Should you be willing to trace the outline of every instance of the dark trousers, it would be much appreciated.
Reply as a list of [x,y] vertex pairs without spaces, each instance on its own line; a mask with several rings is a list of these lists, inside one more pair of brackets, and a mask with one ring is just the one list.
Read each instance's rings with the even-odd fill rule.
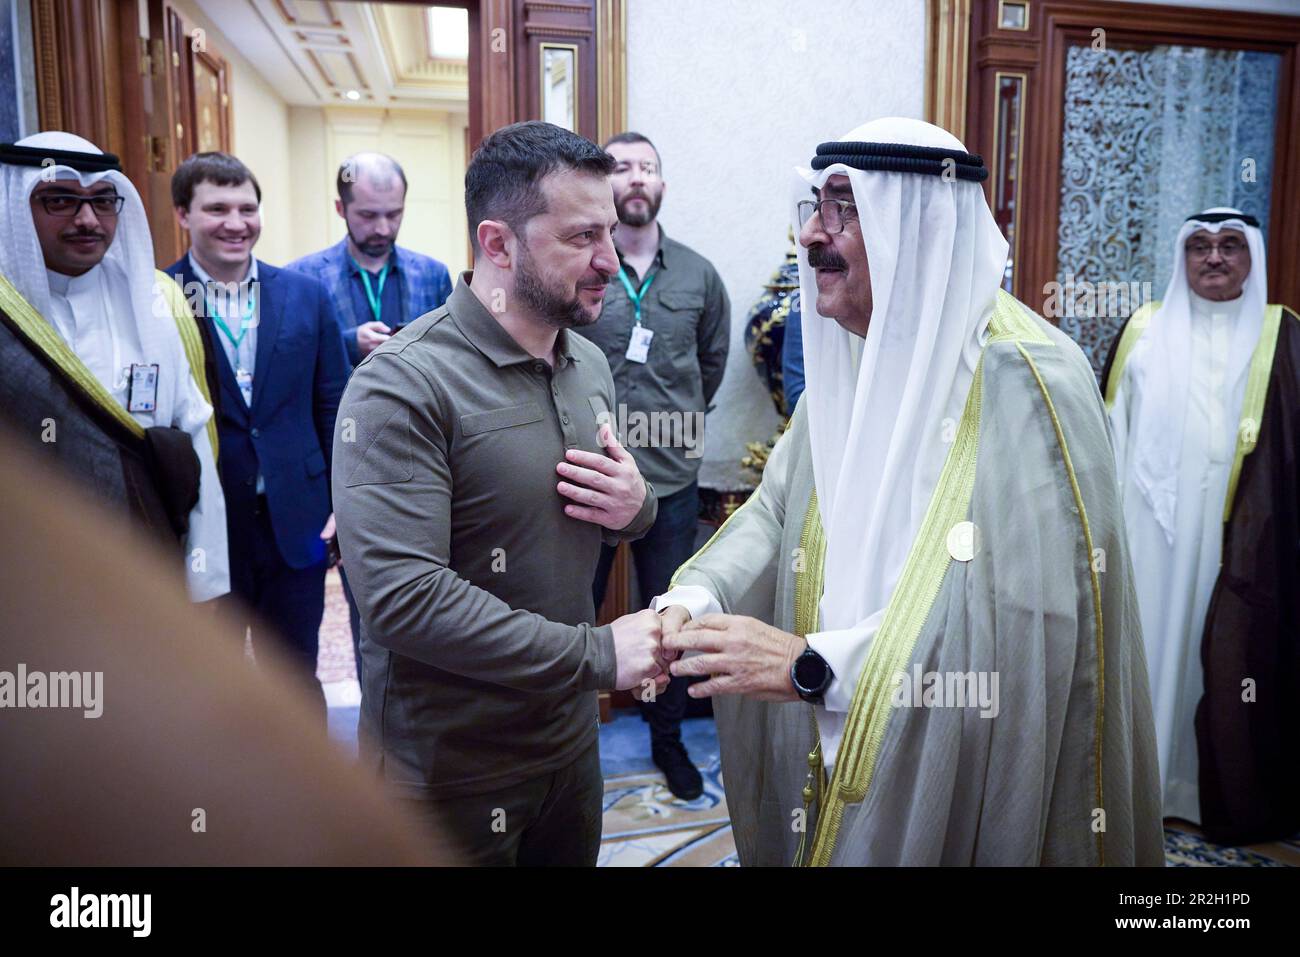
[[[698,484],[694,481],[687,487],[659,499],[656,521],[647,534],[630,545],[642,602],[647,603],[666,590],[674,572],[693,555],[699,508]],[[690,699],[687,694],[688,680],[674,679],[650,702],[639,702],[642,713],[650,725],[652,749],[656,744],[680,740],[681,722]],[[595,604],[598,609],[604,600],[608,577],[616,549],[603,545],[593,586]]]
[[284,562],[276,542],[265,497],[259,497],[253,513],[242,525],[247,534],[230,537],[230,552],[231,606],[251,630],[254,655],[262,647],[278,647],[294,669],[304,689],[324,722],[326,711],[324,695],[316,674],[319,635],[324,606],[325,562],[303,569],[293,569]]
[[468,796],[437,800],[402,799],[401,803],[425,826],[448,839],[465,864],[480,866],[592,866],[596,865],[602,829],[603,785],[598,745],[594,742],[574,763],[557,771],[509,787]]
[[359,610],[347,577],[346,570],[343,565],[338,565],[341,583],[349,611],[349,617],[352,639],[356,672],[356,677],[359,683],[362,681],[362,660],[359,645],[361,624]]

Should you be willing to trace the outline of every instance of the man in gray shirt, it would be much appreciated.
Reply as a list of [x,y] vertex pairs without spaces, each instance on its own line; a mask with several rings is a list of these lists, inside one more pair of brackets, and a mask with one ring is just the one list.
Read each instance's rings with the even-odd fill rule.
[[597,629],[590,588],[602,542],[638,537],[655,521],[656,497],[606,423],[615,403],[612,376],[600,350],[569,330],[599,318],[606,285],[619,267],[611,235],[617,223],[609,177],[614,161],[595,144],[550,124],[531,122],[504,127],[482,141],[466,173],[466,204],[477,268],[462,275],[447,304],[413,322],[359,363],[344,394],[336,435],[335,505],[340,545],[361,613],[364,668],[361,744],[394,791],[418,813],[440,822],[472,862],[496,864],[595,864],[600,839],[603,786],[597,744],[597,689],[661,688],[668,682],[657,614],[645,610]]
[[[665,190],[659,153],[644,135],[627,131],[610,139],[605,147],[617,163],[612,181],[620,224],[615,238],[620,260],[617,281],[612,281],[600,323],[579,330],[603,350],[612,369],[617,393],[619,430],[643,474],[653,483],[659,498],[657,522],[631,549],[643,601],[663,593],[676,569],[693,555],[699,506],[697,478],[703,446],[705,413],[722,381],[729,346],[730,305],[722,280],[710,262],[686,246],[669,238],[656,221]],[[650,728],[651,754],[674,795],[687,801],[700,797],[703,780],[681,742],[681,722],[687,706],[687,679],[675,680],[653,700],[643,694],[641,708]],[[615,549],[604,547],[593,587],[597,608],[602,603]]]

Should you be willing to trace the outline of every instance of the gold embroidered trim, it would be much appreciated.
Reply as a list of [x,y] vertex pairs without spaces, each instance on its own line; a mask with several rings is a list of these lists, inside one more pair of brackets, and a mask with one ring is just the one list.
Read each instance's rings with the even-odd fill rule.
[[[34,344],[53,360],[62,372],[95,402],[102,407],[137,437],[143,439],[146,430],[104,387],[66,343],[50,323],[38,314],[6,277],[0,274],[0,305]],[[156,271],[157,291],[167,300],[194,380],[206,402],[211,406],[212,400],[204,372],[205,353],[197,327],[179,287],[163,273]],[[219,446],[216,421],[214,415],[208,419],[207,431],[215,462]]]
[[[983,353],[966,399],[960,424],[924,518],[859,679],[828,791],[817,824],[809,866],[829,866],[847,803],[860,803],[868,792],[884,734],[893,711],[889,701],[895,675],[904,669],[941,587],[951,560],[946,544],[947,532],[967,515],[974,484],[982,400]],[[1052,340],[1023,312],[1019,301],[999,291],[989,326],[990,342],[1024,339],[1050,345]]]
[[824,806],[819,817],[810,865],[829,865],[846,804],[862,802],[869,788],[880,746],[892,711],[889,699],[894,675],[903,670],[952,560],[945,545],[947,530],[965,516],[973,488],[981,402],[983,361],[981,357],[974,376],[958,431],[917,536],[859,678]]
[[[800,558],[804,567],[795,574],[795,633],[802,638],[819,630],[819,604],[824,588],[825,552],[826,542],[818,504],[818,499],[814,486],[806,510],[800,538]],[[809,769],[808,780],[803,793],[804,821],[805,829],[801,834],[793,866],[802,866],[808,836],[807,821],[812,804],[817,795],[825,793],[826,779],[819,729],[814,706],[806,705],[815,743],[808,757]]]
[[[1258,439],[1283,309],[1281,305],[1271,304],[1266,306],[1261,334],[1252,355],[1237,433],[1237,442],[1224,505],[1223,520],[1225,524],[1230,520],[1236,490],[1245,457],[1253,452]],[[1105,403],[1109,412],[1116,399],[1124,365],[1133,347],[1149,324],[1150,317],[1161,305],[1160,301],[1152,301],[1144,305],[1135,313],[1123,332],[1107,384]]]
[[[1098,690],[1095,723],[1095,808],[1104,808],[1102,775],[1103,767],[1104,679],[1104,640],[1101,592],[1098,573],[1093,558],[1093,541],[1084,503],[1063,431],[1049,391],[1033,359],[1023,345],[1017,343],[1017,348],[1029,366],[1044,399],[1057,439],[1079,516],[1084,538],[1085,556],[1088,563],[1096,622],[1095,635],[1098,674],[1097,681]],[[1104,832],[1097,832],[1096,839],[1100,866],[1104,866]]]
[[[201,395],[209,406],[213,405],[205,370],[205,352],[202,338],[183,292],[173,279],[160,271],[156,271],[156,291],[166,299],[175,322],[193,379]],[[206,427],[215,462],[220,454],[216,418],[214,413],[208,420]]]
[[1282,315],[1282,306],[1270,304],[1266,308],[1260,338],[1252,355],[1239,423],[1236,448],[1225,499],[1223,518],[1225,524],[1229,521],[1245,456],[1252,453],[1258,440]]
[[1042,321],[1029,314],[1026,307],[1011,295],[999,289],[997,293],[994,312],[989,323],[990,341],[1023,341],[1052,346],[1056,345],[1038,324]]
[[799,557],[804,569],[795,573],[794,633],[800,637],[819,631],[819,605],[824,586],[824,566],[826,542],[818,505],[818,499],[814,488],[806,511],[801,533]]
[[138,438],[143,439],[146,431],[113,397],[65,342],[52,325],[37,313],[5,276],[0,275],[0,306],[14,321],[28,338],[57,365],[60,370],[86,394]]
[[1161,303],[1158,299],[1142,304],[1132,315],[1122,331],[1110,372],[1104,399],[1108,411],[1112,408],[1116,400],[1123,370],[1132,350],[1149,324],[1151,317],[1159,308]]
[[[883,737],[893,711],[889,699],[895,675],[904,669],[941,587],[951,559],[946,543],[948,530],[967,515],[974,484],[982,401],[983,357],[982,353],[967,398],[955,441],[946,460],[922,524],[859,679],[824,807],[819,815],[810,866],[827,866],[831,861],[846,804],[862,802],[869,790]],[[1015,298],[999,290],[989,325],[989,342],[1026,341],[1052,346],[1053,341]]]

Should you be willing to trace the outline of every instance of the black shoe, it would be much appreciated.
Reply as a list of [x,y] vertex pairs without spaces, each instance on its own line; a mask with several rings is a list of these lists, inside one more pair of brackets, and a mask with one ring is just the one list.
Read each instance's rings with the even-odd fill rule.
[[679,740],[659,745],[652,745],[652,761],[664,773],[669,789],[675,797],[688,801],[698,798],[703,792],[703,782],[701,774],[691,761],[684,747]]

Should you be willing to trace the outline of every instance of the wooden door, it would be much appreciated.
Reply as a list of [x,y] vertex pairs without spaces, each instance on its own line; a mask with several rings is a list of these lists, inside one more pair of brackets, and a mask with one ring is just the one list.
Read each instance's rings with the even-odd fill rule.
[[188,22],[177,9],[165,0],[149,0],[150,109],[144,115],[149,154],[147,186],[150,196],[149,213],[157,260],[163,266],[177,259],[187,249],[187,241],[174,216],[170,188],[171,176],[182,161],[197,151],[231,151],[232,133],[229,68],[226,59],[215,49],[205,31]]

